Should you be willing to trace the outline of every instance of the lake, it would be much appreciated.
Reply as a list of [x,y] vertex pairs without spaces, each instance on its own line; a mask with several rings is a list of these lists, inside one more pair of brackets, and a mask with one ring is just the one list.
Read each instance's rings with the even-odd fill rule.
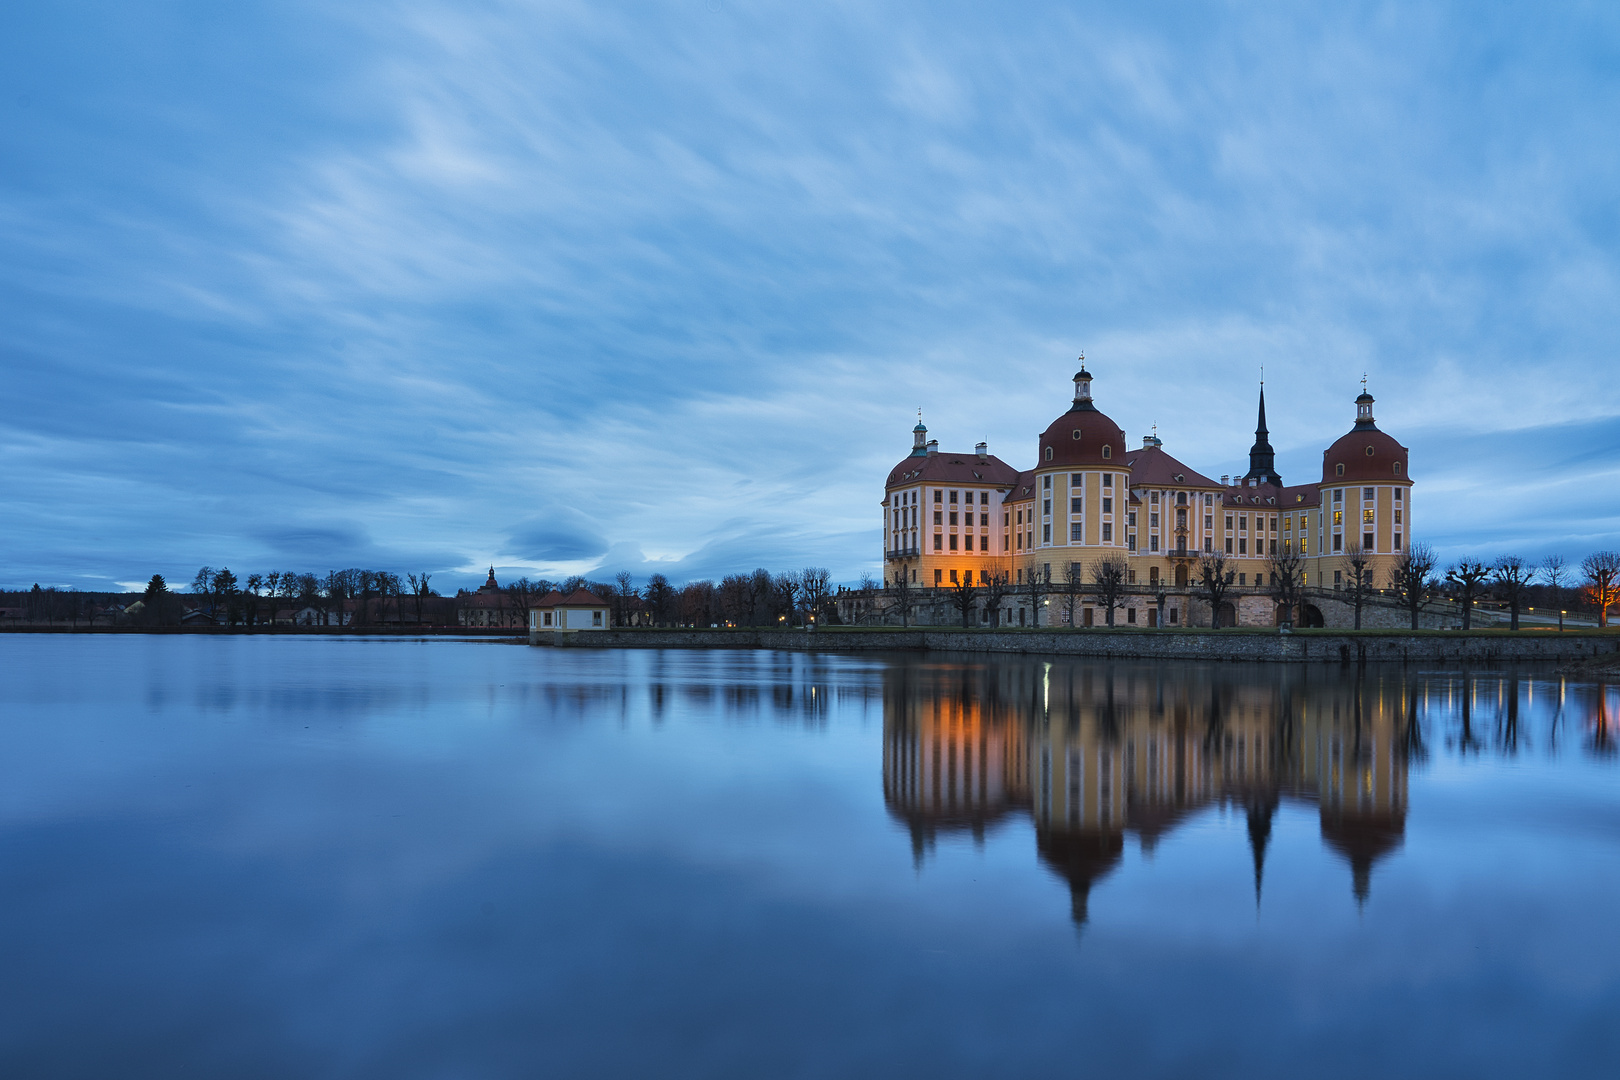
[[1620,687],[1561,679],[1544,668],[1476,671],[1128,663],[969,656],[824,656],[764,652],[556,650],[483,642],[264,637],[3,635],[0,649],[0,1075],[23,1077],[957,1077],[1063,1075],[1175,1077],[1620,1076]]

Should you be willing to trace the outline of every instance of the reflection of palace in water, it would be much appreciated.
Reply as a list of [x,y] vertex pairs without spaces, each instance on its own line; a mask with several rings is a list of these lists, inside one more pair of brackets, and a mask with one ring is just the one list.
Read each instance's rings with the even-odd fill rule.
[[1407,806],[1407,763],[1419,737],[1416,692],[1396,676],[1347,678],[1336,671],[1283,668],[1264,680],[1215,669],[1059,663],[896,665],[885,677],[883,785],[888,808],[909,827],[919,861],[940,832],[965,831],[981,837],[985,828],[1012,814],[1032,815],[1040,858],[1070,883],[1075,921],[1084,923],[1090,887],[1120,863],[1127,832],[1148,849],[1180,822],[1208,806],[1233,805],[1246,809],[1258,898],[1273,816],[1284,799],[1318,806],[1323,841],[1349,863],[1352,888],[1359,901],[1367,897],[1373,865],[1402,842]]

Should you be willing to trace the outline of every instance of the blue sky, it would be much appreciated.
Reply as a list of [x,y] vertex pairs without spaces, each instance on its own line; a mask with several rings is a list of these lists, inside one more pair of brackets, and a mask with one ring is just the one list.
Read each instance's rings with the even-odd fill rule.
[[676,579],[822,564],[846,582],[879,568],[882,479],[908,448],[917,407],[947,450],[984,440],[1013,465],[1031,464],[1037,432],[1067,406],[1076,354],[1085,350],[1101,406],[1136,440],[1155,423],[1169,451],[1212,476],[1245,468],[1261,364],[1280,471],[1289,483],[1319,475],[1321,451],[1349,426],[1364,371],[1383,427],[1412,447],[1415,533],[1451,557],[1620,547],[1620,9],[1610,5],[1061,5],[412,3],[58,3],[0,9],[0,584],[105,587],[225,564],[237,571],[365,566],[432,573],[444,589],[499,575],[665,571]]

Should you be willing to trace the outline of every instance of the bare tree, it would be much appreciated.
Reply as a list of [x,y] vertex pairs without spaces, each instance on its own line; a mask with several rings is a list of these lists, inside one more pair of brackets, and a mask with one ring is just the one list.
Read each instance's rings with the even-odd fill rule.
[[1482,586],[1489,576],[1490,570],[1482,563],[1464,558],[1454,565],[1446,572],[1445,579],[1461,594],[1462,616],[1462,630],[1471,630],[1471,616],[1476,597],[1482,590]]
[[1044,570],[1038,574],[1033,563],[1025,576],[1022,588],[1026,593],[1031,607],[1032,626],[1040,627],[1040,614],[1042,597],[1051,585],[1049,574]]
[[1525,560],[1517,556],[1503,556],[1497,560],[1493,568],[1495,590],[1498,596],[1508,602],[1510,613],[1510,629],[1516,631],[1520,628],[1520,614],[1525,590],[1530,584],[1535,570],[1526,564]]
[[1105,607],[1105,623],[1112,628],[1115,624],[1115,610],[1121,606],[1121,600],[1128,574],[1127,562],[1124,556],[1116,553],[1103,556],[1093,561],[1091,568],[1093,588],[1098,600]]
[[909,627],[909,621],[910,613],[916,602],[915,591],[903,566],[901,572],[895,577],[894,592],[894,606],[898,608],[903,627]]
[[832,594],[832,589],[829,571],[825,568],[817,567],[807,567],[798,576],[803,595],[803,602],[812,619],[818,623],[831,622],[825,610]]
[[627,571],[621,571],[615,577],[615,624],[621,627],[627,625],[631,606],[637,595],[637,591],[633,584],[632,575]]
[[963,629],[972,627],[971,618],[977,597],[977,590],[970,573],[965,575],[959,580],[952,581],[947,590],[953,603],[958,609],[961,615]]
[[[1274,542],[1268,560],[1271,591],[1278,605],[1283,608],[1288,623],[1293,624],[1296,610],[1303,607],[1305,565],[1304,558],[1288,544],[1280,552]],[[1300,623],[1304,622],[1303,613],[1300,609]]]
[[1582,562],[1581,567],[1586,579],[1586,592],[1597,612],[1598,624],[1600,628],[1607,626],[1608,612],[1620,597],[1620,552],[1610,551],[1600,551],[1587,556]]
[[670,621],[670,612],[675,593],[666,576],[660,573],[654,573],[649,577],[645,592],[653,623],[659,626],[667,625]]
[[1419,614],[1423,605],[1432,593],[1435,584],[1430,577],[1436,565],[1436,556],[1428,544],[1410,544],[1390,571],[1390,587],[1409,609],[1412,630],[1418,630]]
[[1072,627],[1076,625],[1075,618],[1077,604],[1081,595],[1084,591],[1085,581],[1084,567],[1077,560],[1066,563],[1063,572],[1065,622]]
[[980,580],[983,584],[985,609],[991,613],[991,625],[998,628],[1001,624],[1001,609],[1010,587],[1009,576],[1005,570],[994,568],[982,568],[979,574]]
[[1225,595],[1235,578],[1235,572],[1228,568],[1228,561],[1224,552],[1204,553],[1199,562],[1200,578],[1198,584],[1203,591],[1211,610],[1211,628],[1218,628],[1220,624],[1220,611]]
[[423,622],[424,610],[424,600],[429,594],[429,583],[431,575],[426,572],[418,574],[412,573],[407,575],[413,598],[417,625],[421,626]]
[[790,628],[794,625],[795,617],[798,611],[799,601],[802,591],[802,584],[798,575],[792,572],[785,572],[775,576],[773,586],[780,608],[784,609],[786,617],[786,625]]
[[1563,594],[1567,582],[1568,570],[1566,561],[1561,555],[1551,555],[1544,560],[1541,571],[1552,594],[1554,604],[1559,610],[1558,630],[1563,631],[1564,622]]
[[1365,601],[1372,587],[1372,572],[1370,555],[1358,540],[1353,540],[1345,546],[1343,557],[1350,582],[1351,603],[1354,611],[1354,628],[1358,630],[1362,628],[1362,612]]

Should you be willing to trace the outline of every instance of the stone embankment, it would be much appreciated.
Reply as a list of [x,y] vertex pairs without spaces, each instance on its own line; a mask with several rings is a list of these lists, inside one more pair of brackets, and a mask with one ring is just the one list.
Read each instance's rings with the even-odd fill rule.
[[1620,656],[1620,632],[1473,631],[1364,632],[1220,630],[1014,630],[984,631],[918,628],[905,630],[825,629],[819,631],[751,629],[719,630],[636,629],[530,634],[530,644],[570,648],[645,648],[768,649],[823,652],[952,652],[1054,655],[1157,660],[1353,663],[1357,662],[1492,663],[1523,661],[1571,661]]

